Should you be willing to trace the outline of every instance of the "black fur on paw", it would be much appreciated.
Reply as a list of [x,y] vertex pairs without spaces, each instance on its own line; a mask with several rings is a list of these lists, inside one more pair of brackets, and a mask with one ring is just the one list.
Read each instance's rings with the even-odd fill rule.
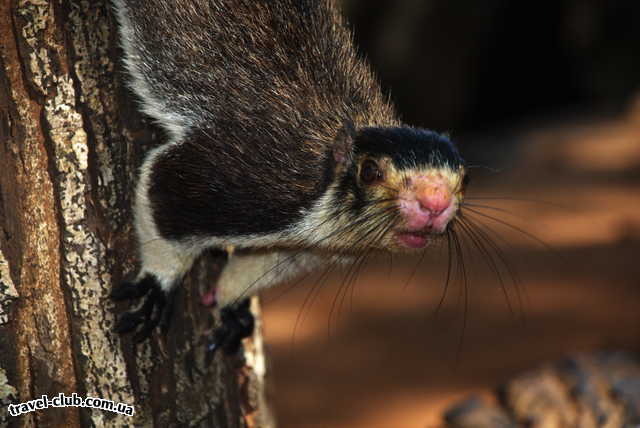
[[113,288],[109,296],[112,300],[119,301],[133,299],[137,299],[147,294],[151,288],[159,285],[156,279],[151,275],[148,274],[138,281],[123,281],[117,287]]
[[134,332],[133,341],[137,343],[141,342],[150,337],[155,328],[160,324],[162,332],[166,334],[168,330],[172,306],[174,300],[173,292],[168,295],[162,290],[157,280],[151,275],[146,275],[137,284],[132,282],[125,282],[111,292],[111,297],[115,300],[136,299],[145,298],[143,303],[137,310],[126,312],[120,317],[113,330],[120,334]]
[[242,339],[253,335],[255,321],[253,315],[250,310],[250,299],[245,299],[239,305],[226,307],[221,310],[221,320],[222,324],[214,331],[207,347],[207,361],[209,361],[213,355],[218,349],[222,349],[225,353],[229,355],[237,353],[240,347]]

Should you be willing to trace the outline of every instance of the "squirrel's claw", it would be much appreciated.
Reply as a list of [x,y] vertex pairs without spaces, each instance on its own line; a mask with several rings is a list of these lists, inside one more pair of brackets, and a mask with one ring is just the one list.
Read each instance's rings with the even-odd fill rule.
[[133,337],[133,341],[137,343],[142,342],[150,336],[156,326],[161,325],[162,332],[166,334],[169,326],[171,311],[173,300],[168,297],[154,277],[147,275],[141,279],[138,283],[128,281],[124,282],[118,287],[113,290],[110,296],[113,300],[138,299],[144,297],[144,302],[138,309],[124,313],[120,318],[114,327],[114,331],[120,334],[128,333],[137,330]]
[[223,349],[226,354],[233,354],[237,353],[243,339],[252,335],[254,330],[255,321],[253,315],[250,310],[250,299],[245,299],[239,305],[226,307],[221,310],[221,320],[222,324],[213,332],[211,339],[207,345],[206,349],[207,353],[205,361],[209,362],[215,352],[219,349]]
[[123,281],[117,287],[113,288],[109,296],[112,300],[119,301],[139,298],[147,294],[152,287],[159,285],[152,275],[147,275],[138,281]]

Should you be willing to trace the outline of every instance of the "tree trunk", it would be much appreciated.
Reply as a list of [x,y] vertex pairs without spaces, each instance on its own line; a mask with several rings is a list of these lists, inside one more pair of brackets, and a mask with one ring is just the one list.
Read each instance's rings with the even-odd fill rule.
[[[211,285],[224,261],[209,254],[198,263],[178,294],[172,327],[166,339],[159,335],[137,346],[111,332],[117,314],[127,307],[117,307],[107,298],[113,285],[135,270],[136,249],[131,227],[131,202],[137,167],[145,151],[163,137],[136,112],[135,101],[122,83],[123,73],[114,22],[107,0],[0,0],[0,226],[0,426],[122,426],[127,425],[248,427],[271,425],[263,394],[264,366],[258,321],[254,339],[246,341],[242,356],[217,355],[209,365],[205,364],[203,339],[213,326],[213,315],[198,302],[203,289]],[[133,405],[136,414],[129,416],[98,409],[72,407],[50,408],[15,416],[9,415],[7,405],[62,393],[70,396],[75,392],[80,397],[90,396]]]

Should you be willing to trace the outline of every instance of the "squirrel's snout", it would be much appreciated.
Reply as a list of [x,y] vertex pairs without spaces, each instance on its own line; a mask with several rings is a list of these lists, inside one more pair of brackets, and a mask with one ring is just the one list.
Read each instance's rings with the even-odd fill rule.
[[421,231],[431,233],[442,233],[457,211],[457,202],[446,177],[437,176],[419,176],[412,179],[410,184],[400,196],[400,210],[405,222],[405,229],[412,232]]

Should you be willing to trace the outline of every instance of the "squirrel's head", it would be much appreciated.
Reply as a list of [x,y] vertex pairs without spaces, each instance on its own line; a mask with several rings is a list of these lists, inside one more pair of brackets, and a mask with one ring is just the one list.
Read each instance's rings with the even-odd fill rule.
[[395,251],[409,251],[423,248],[435,239],[444,234],[458,213],[468,180],[464,162],[454,144],[445,136],[425,129],[406,127],[368,127],[355,130],[350,126],[346,126],[337,136],[333,151],[336,178],[332,190],[333,216],[335,220],[335,239],[331,239],[331,246],[348,247],[357,250],[364,248],[374,248]]

